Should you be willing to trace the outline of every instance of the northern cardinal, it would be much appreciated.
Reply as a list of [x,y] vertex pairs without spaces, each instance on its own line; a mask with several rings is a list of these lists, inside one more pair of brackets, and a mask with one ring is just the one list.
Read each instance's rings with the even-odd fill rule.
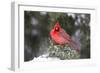
[[72,40],[71,36],[67,34],[63,28],[61,28],[59,21],[57,21],[54,27],[50,32],[50,35],[52,39],[54,42],[55,43],[58,45],[66,45],[67,44],[72,48],[79,52],[80,50],[79,46],[75,43],[76,42]]

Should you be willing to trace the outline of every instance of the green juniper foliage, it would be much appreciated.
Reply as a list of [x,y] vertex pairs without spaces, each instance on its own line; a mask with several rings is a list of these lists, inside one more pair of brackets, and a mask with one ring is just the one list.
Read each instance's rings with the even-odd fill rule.
[[69,46],[67,45],[62,45],[64,46],[60,45],[53,45],[53,42],[51,42],[51,44],[48,49],[49,57],[56,57],[62,60],[71,59],[79,59],[80,57],[80,53],[75,50]]

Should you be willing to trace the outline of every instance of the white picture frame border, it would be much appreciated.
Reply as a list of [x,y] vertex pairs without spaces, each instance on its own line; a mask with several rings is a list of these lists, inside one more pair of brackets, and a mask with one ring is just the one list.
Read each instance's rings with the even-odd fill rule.
[[[95,47],[96,45],[92,42],[95,42],[94,37],[95,33],[94,29],[96,29],[96,9],[95,7],[83,6],[72,5],[60,6],[54,6],[37,5],[33,3],[25,3],[17,2],[13,2],[11,5],[11,32],[11,41],[12,39],[11,44],[11,68],[13,71],[28,70],[33,70],[42,69],[49,68],[53,68],[58,67],[56,68],[63,67],[81,67],[92,66],[96,66],[97,64],[97,57],[96,53],[97,51]],[[24,15],[23,11],[26,10],[33,10],[33,12],[36,8],[36,11],[47,11],[45,10],[49,11],[54,12],[52,11],[57,12],[55,11],[60,12],[73,12],[71,11],[78,13],[90,13],[91,15],[91,21],[92,19],[91,24],[91,59],[73,60],[60,61],[46,62],[36,62],[32,64],[33,63],[30,63],[24,62],[24,47],[23,49],[24,44],[24,37],[23,39],[24,35],[23,36],[24,32]],[[21,47],[22,49],[20,49]]]

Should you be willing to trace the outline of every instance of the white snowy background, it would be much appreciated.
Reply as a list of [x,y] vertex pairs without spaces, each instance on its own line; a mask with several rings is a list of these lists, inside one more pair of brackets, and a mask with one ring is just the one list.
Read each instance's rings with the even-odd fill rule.
[[[45,69],[41,70],[41,69],[37,71],[38,70],[32,71],[21,71],[21,73],[29,73],[27,72],[32,73],[77,73],[75,72],[80,73],[100,73],[100,56],[99,58],[100,54],[100,50],[99,46],[100,42],[100,35],[99,30],[100,32],[100,2],[99,2],[100,0],[16,0],[17,1],[24,1],[29,2],[29,1],[33,2],[34,1],[34,3],[38,4],[53,5],[64,5],[69,4],[73,5],[71,4],[77,5],[96,6],[98,15],[97,16],[98,23],[96,25],[96,29],[93,31],[96,31],[94,36],[95,40],[94,45],[95,43],[96,48],[98,48],[97,53],[96,53],[98,57],[98,66],[96,67],[79,67],[77,68],[73,67],[65,68],[61,68],[57,69],[56,67],[53,69],[54,68],[50,69]],[[0,3],[0,73],[12,73],[14,72],[9,70],[10,66],[11,56],[11,1],[15,1],[13,0],[1,0]]]

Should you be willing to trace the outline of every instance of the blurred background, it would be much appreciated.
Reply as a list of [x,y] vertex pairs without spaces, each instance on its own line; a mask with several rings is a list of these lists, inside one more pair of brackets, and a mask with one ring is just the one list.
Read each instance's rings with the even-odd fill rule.
[[[78,55],[81,55],[77,57],[79,58],[77,59],[83,59],[90,58],[90,14],[80,13],[69,13],[53,12],[45,12],[29,11],[25,11],[24,14],[24,41],[25,39],[24,46],[24,61],[28,61],[32,60],[36,57],[40,57],[39,56],[49,52],[53,52],[49,49],[53,48],[50,41],[51,41],[50,36],[50,32],[53,28],[57,20],[58,21],[59,21],[61,25],[61,26],[75,41],[76,42],[80,45],[81,49],[80,53]],[[74,54],[73,52],[71,52],[72,54],[76,55],[78,54]],[[71,56],[70,60],[72,58]],[[58,47],[59,49],[59,46]]]

